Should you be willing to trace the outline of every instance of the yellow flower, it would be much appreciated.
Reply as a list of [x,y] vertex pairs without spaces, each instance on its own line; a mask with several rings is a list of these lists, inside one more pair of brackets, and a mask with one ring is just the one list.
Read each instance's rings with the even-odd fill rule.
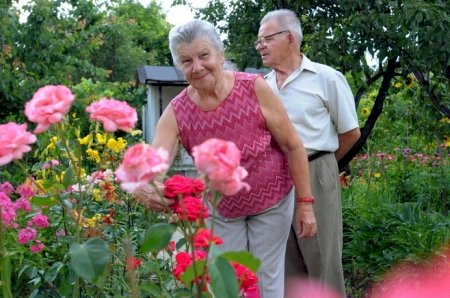
[[89,149],[86,150],[86,152],[89,156],[90,158],[94,160],[98,163],[100,162],[100,158],[99,153],[97,150],[93,150],[89,148]]
[[105,144],[106,142],[106,133],[102,134],[98,133],[96,135],[97,142],[100,144]]
[[142,135],[142,131],[140,130],[133,130],[129,133],[133,136],[135,136]]
[[374,173],[374,175],[373,173],[374,177],[379,178],[381,177],[381,174],[379,173]]
[[92,135],[90,134],[85,137],[83,138],[78,138],[79,143],[82,145],[84,145],[89,144],[89,143],[92,139]]
[[370,112],[371,111],[367,108],[362,108],[362,114],[364,115],[368,115]]
[[93,197],[94,201],[100,202],[102,199],[101,195],[101,191],[98,189],[94,189],[93,192]]
[[408,74],[405,81],[406,87],[407,88],[411,88],[414,83],[415,79],[416,79],[412,74]]
[[377,94],[377,92],[375,91],[371,92],[370,92],[368,96],[368,98],[371,102],[372,101],[376,98]]
[[447,122],[445,123],[450,123],[450,119],[446,117],[444,117],[438,121],[443,123]]
[[394,86],[397,88],[399,88],[403,85],[402,84],[401,82],[397,82]]
[[55,145],[58,140],[58,138],[56,137],[52,137],[50,140],[50,142],[44,150],[51,149],[55,148]]
[[127,145],[127,141],[120,137],[116,140],[112,138],[108,140],[108,142],[107,147],[115,151],[115,152],[119,152],[123,150],[126,146]]

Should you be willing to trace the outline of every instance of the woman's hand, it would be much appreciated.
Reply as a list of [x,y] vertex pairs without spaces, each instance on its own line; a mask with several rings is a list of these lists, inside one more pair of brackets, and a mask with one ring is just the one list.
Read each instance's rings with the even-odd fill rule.
[[315,235],[317,231],[317,226],[313,208],[313,205],[310,203],[297,203],[295,215],[296,231],[297,236],[301,238],[307,238],[311,237]]
[[146,208],[156,212],[161,212],[167,209],[171,205],[175,202],[175,200],[162,197],[162,195],[164,192],[164,185],[156,181],[155,184],[158,189],[158,192],[153,186],[149,184],[142,188],[141,188],[135,192],[135,196],[136,200],[145,206]]

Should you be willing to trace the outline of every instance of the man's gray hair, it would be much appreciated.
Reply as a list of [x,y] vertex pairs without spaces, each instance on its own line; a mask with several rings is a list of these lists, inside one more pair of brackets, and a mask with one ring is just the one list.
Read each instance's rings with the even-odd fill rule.
[[271,11],[264,16],[259,24],[262,25],[267,22],[273,20],[280,26],[279,30],[289,30],[294,36],[298,43],[300,49],[301,44],[303,40],[303,36],[301,26],[299,19],[296,14],[292,11],[287,9],[281,9],[279,10]]
[[169,46],[173,60],[175,66],[180,66],[178,57],[177,48],[180,44],[185,43],[189,43],[193,42],[197,38],[205,37],[209,39],[215,49],[219,52],[224,51],[224,45],[220,38],[220,37],[215,28],[211,23],[201,20],[195,19],[184,24],[172,28],[169,34]]

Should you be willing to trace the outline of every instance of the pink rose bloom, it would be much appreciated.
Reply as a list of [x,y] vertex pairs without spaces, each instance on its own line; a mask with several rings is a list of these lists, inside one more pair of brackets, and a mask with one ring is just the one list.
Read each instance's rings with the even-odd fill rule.
[[28,228],[21,229],[18,234],[18,242],[21,244],[25,244],[29,241],[36,239],[37,234],[36,230],[30,227],[26,227]]
[[34,253],[38,253],[46,246],[40,242],[42,241],[37,240],[35,245],[33,245],[30,247],[30,251],[32,251]]
[[90,113],[90,120],[95,120],[103,124],[104,129],[109,132],[113,132],[119,129],[125,131],[129,131],[133,128],[138,119],[136,110],[128,105],[126,102],[122,102],[114,99],[103,98],[99,101],[93,103],[85,109]]
[[0,166],[5,165],[15,159],[22,159],[24,153],[29,152],[32,148],[27,145],[35,143],[37,139],[36,136],[29,132],[27,132],[27,124],[22,124],[20,125],[13,122],[8,122],[10,123],[0,125]]
[[63,118],[70,108],[72,102],[75,98],[70,89],[62,85],[47,85],[37,90],[30,101],[25,104],[25,114],[29,121],[39,124],[33,132],[37,134],[44,132],[53,124],[59,123]]
[[192,154],[194,159],[195,165],[199,172],[206,174],[210,182],[210,187],[219,191],[226,195],[233,195],[241,189],[244,188],[249,189],[249,185],[242,181],[248,174],[246,170],[240,166],[241,153],[234,143],[232,142],[216,139],[209,139],[200,145],[193,148]]
[[48,169],[52,166],[56,166],[60,164],[58,160],[50,160],[52,161],[47,161],[44,165],[44,169]]
[[135,192],[139,188],[147,184],[161,173],[169,168],[168,162],[168,154],[167,150],[160,148],[156,150],[148,145],[144,144],[136,144],[127,149],[124,155],[121,165],[115,172],[116,175],[120,182],[123,189],[131,193]]

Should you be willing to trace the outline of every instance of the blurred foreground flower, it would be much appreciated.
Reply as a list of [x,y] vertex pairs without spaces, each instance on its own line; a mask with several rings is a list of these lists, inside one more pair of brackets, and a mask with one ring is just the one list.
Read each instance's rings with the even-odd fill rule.
[[13,160],[22,159],[24,153],[31,151],[31,147],[28,145],[35,143],[37,140],[36,136],[29,132],[27,132],[27,124],[22,124],[20,125],[12,122],[8,122],[10,123],[0,125],[0,166],[5,165]]
[[201,173],[205,174],[209,181],[209,186],[214,189],[221,192],[225,195],[233,195],[243,188],[247,190],[250,188],[248,184],[242,181],[248,174],[244,167],[240,166],[241,153],[234,143],[232,142],[216,139],[210,139],[199,145],[194,147],[192,154],[196,168]]
[[167,151],[161,148],[157,150],[145,144],[137,144],[127,149],[125,153],[121,164],[115,173],[120,182],[123,189],[131,193],[133,193],[141,187],[147,184],[154,179],[161,173],[165,171],[169,168],[168,161],[168,157],[169,155]]
[[75,98],[70,89],[62,85],[47,85],[37,90],[30,101],[25,104],[25,114],[29,121],[39,124],[33,132],[37,134],[44,132],[53,124],[59,123],[70,109],[71,105]]
[[117,130],[130,131],[134,128],[135,124],[137,121],[137,113],[135,109],[131,107],[125,102],[120,101],[113,99],[103,98],[99,101],[93,103],[85,109],[90,113],[90,120],[95,120],[103,124],[104,131],[113,132]]

